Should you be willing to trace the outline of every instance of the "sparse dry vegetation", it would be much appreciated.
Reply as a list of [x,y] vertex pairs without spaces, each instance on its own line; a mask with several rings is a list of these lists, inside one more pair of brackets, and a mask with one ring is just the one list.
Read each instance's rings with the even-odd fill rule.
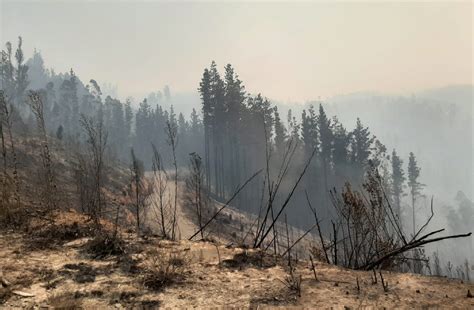
[[81,298],[75,294],[70,292],[66,293],[63,293],[55,295],[53,295],[47,300],[47,304],[51,307],[55,309],[71,310],[78,309],[82,308],[82,298]]
[[[392,153],[392,174],[387,172],[388,160],[386,149],[357,118],[357,127],[349,134],[337,119],[329,119],[321,103],[317,114],[313,106],[303,112],[301,125],[289,113],[287,130],[279,118],[278,109],[261,95],[249,96],[230,64],[225,67],[225,76],[221,78],[214,62],[204,73],[199,89],[203,106],[203,121],[194,110],[190,124],[181,114],[177,119],[172,106],[168,112],[158,105],[154,111],[145,99],[135,114],[128,100],[125,105],[109,96],[103,100],[101,87],[94,79],[85,87],[72,70],[67,75],[53,77],[62,81],[57,100],[53,82],[37,92],[29,89],[20,38],[13,68],[11,43],[2,54],[2,89],[0,93],[1,180],[0,207],[0,306],[7,308],[36,308],[49,307],[61,309],[93,308],[222,307],[298,306],[311,308],[334,307],[472,307],[472,267],[467,259],[462,265],[454,266],[450,261],[444,268],[437,251],[433,256],[432,267],[424,249],[426,244],[472,236],[469,231],[437,237],[444,229],[432,230],[433,200],[430,215],[425,222],[415,221],[417,203],[424,185],[417,180],[420,173],[414,154],[410,153],[409,178],[413,234],[409,234],[400,219],[404,177],[401,159]],[[192,138],[204,140],[204,161],[197,151],[187,152]],[[189,155],[189,167],[179,162]],[[296,225],[298,218],[311,225]],[[437,277],[420,276],[429,273]]]
[[97,235],[87,243],[85,248],[85,252],[95,259],[103,259],[108,257],[112,255],[120,255],[125,253],[125,247],[123,242],[120,238],[114,237],[110,237],[112,236],[105,234],[107,235]]
[[142,279],[143,284],[145,287],[154,291],[160,291],[172,284],[178,283],[183,280],[185,275],[184,273],[188,263],[187,259],[183,253],[170,251],[158,250],[151,250],[144,254],[145,256],[143,264]]

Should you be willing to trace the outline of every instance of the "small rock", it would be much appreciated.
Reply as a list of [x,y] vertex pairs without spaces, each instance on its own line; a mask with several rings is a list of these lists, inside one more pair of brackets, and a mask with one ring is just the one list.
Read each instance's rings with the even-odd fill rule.
[[467,297],[468,298],[473,298],[474,297],[468,288]]
[[30,293],[16,290],[11,292],[14,294],[22,297],[34,297],[35,295],[31,293]]
[[419,291],[417,288],[416,293],[421,293],[420,290]]

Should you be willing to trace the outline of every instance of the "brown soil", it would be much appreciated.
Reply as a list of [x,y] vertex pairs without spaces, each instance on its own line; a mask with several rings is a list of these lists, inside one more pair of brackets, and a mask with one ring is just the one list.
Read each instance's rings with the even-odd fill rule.
[[[135,235],[123,235],[128,247],[128,254],[117,257],[113,256],[102,260],[95,260],[84,254],[83,248],[89,239],[87,237],[65,242],[60,248],[46,249],[28,249],[29,237],[21,234],[4,232],[0,236],[0,263],[1,277],[9,282],[8,286],[0,289],[0,308],[37,308],[45,306],[63,308],[119,308],[196,307],[200,308],[219,307],[243,307],[260,308],[270,307],[321,308],[358,308],[362,307],[387,308],[474,308],[474,298],[467,298],[467,290],[474,291],[474,285],[455,280],[407,274],[383,272],[384,279],[388,284],[388,291],[384,291],[379,277],[377,284],[372,284],[372,272],[346,270],[315,261],[318,282],[314,278],[310,263],[303,261],[296,263],[295,279],[301,275],[301,297],[284,283],[289,273],[283,261],[275,265],[272,257],[240,248],[231,248],[207,242],[192,242],[188,241],[172,242],[152,238],[137,242]],[[147,289],[143,282],[147,253],[159,250],[165,253],[174,253],[179,257],[182,271],[178,277],[159,290]],[[356,287],[359,279],[360,291]]]

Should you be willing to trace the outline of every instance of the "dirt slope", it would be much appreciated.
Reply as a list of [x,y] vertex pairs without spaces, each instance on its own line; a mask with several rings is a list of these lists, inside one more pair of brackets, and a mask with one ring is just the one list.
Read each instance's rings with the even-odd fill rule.
[[[181,241],[172,242],[153,237],[137,240],[135,233],[123,233],[125,254],[94,260],[85,248],[90,238],[68,234],[66,240],[45,239],[42,243],[35,239],[36,230],[23,234],[0,231],[0,279],[3,283],[0,289],[0,308],[10,309],[47,307],[69,309],[77,308],[96,309],[147,308],[208,308],[213,307],[264,308],[271,307],[294,308],[334,308],[338,309],[373,308],[437,308],[474,309],[474,298],[467,298],[468,290],[474,294],[474,285],[455,280],[407,274],[383,272],[384,281],[388,284],[388,289],[384,291],[379,274],[374,284],[372,272],[354,271],[331,266],[321,262],[315,262],[316,280],[310,262],[301,260],[291,262],[295,269],[291,278],[286,261],[276,261],[269,255],[237,247],[253,221],[252,216],[231,208],[226,209],[211,230],[214,243],[186,240],[198,229],[180,200],[178,204],[178,223]],[[73,212],[61,215],[61,224],[75,227],[74,222],[85,225],[85,217]],[[173,271],[169,277],[162,277],[163,267]],[[301,291],[291,287],[290,282],[297,283],[301,279]],[[153,213],[146,216],[148,225],[153,225]],[[314,237],[309,237],[305,247],[312,243]],[[294,239],[303,232],[294,230]]]
[[[316,262],[317,282],[309,263],[301,261],[296,264],[295,278],[301,276],[301,297],[284,283],[288,273],[283,263],[274,265],[272,257],[260,257],[256,252],[205,242],[191,242],[187,241],[173,242],[151,239],[139,242],[140,247],[132,250],[136,240],[134,235],[125,236],[130,247],[128,260],[123,257],[113,257],[103,260],[94,260],[84,254],[83,247],[88,238],[82,238],[48,249],[31,249],[28,236],[4,232],[0,237],[0,266],[3,279],[9,282],[9,286],[0,290],[1,308],[37,308],[45,306],[55,307],[114,308],[196,307],[200,308],[219,307],[270,307],[274,306],[304,308],[358,308],[362,307],[389,308],[454,308],[463,309],[474,308],[474,299],[466,297],[468,289],[474,293],[474,285],[440,278],[384,272],[383,276],[388,285],[388,292],[384,291],[380,283],[372,284],[372,274],[368,272],[356,272]],[[157,249],[178,255],[183,262],[183,272],[171,283],[156,291],[145,287],[143,279],[146,274],[141,267],[146,263],[148,253]],[[358,278],[360,291],[356,288]]]

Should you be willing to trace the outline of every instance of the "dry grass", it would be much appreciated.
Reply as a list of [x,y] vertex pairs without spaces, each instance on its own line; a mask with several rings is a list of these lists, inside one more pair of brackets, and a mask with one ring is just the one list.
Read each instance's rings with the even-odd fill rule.
[[[472,284],[447,279],[389,272],[384,272],[383,277],[390,286],[389,292],[385,292],[381,284],[372,285],[371,272],[349,270],[314,261],[319,281],[315,281],[310,262],[300,261],[293,266],[297,270],[292,277],[288,270],[279,265],[269,268],[260,268],[259,257],[254,257],[252,251],[235,248],[220,247],[221,260],[232,259],[246,261],[245,268],[221,268],[214,244],[203,242],[171,242],[153,239],[143,245],[143,250],[139,253],[132,252],[105,260],[94,260],[83,256],[80,245],[65,245],[59,249],[22,252],[25,237],[18,234],[0,235],[0,266],[5,277],[11,284],[12,289],[34,294],[34,297],[21,297],[11,294],[11,290],[0,289],[0,296],[4,301],[2,308],[25,308],[57,307],[65,309],[77,307],[100,309],[119,306],[140,309],[162,306],[168,308],[201,308],[218,307],[227,308],[231,306],[242,308],[267,307],[342,308],[346,306],[352,308],[364,307],[409,308],[435,307],[442,308],[469,308],[474,306],[473,299],[465,297],[468,289],[473,292]],[[123,272],[121,264],[133,265],[137,272]],[[137,242],[132,233],[128,239],[124,234],[124,242],[131,245]],[[20,249],[21,255],[13,254]],[[357,281],[361,287],[358,291]],[[255,265],[247,262],[254,261]]]
[[68,292],[60,294],[55,294],[48,298],[47,303],[51,308],[56,309],[70,310],[77,309],[81,309],[82,307],[82,299],[74,293]]

